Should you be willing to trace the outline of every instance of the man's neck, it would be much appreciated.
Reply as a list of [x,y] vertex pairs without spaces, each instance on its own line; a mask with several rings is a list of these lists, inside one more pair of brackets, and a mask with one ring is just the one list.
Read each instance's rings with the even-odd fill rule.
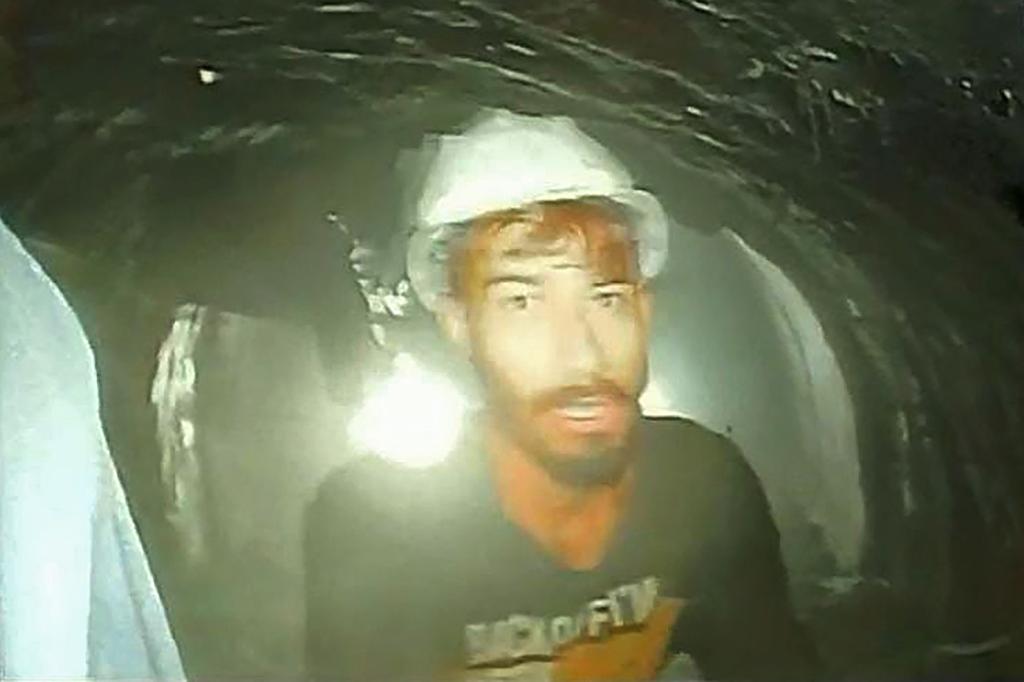
[[506,434],[504,430],[489,421],[486,432],[493,476],[505,516],[520,527],[563,565],[578,570],[594,568],[604,557],[631,496],[633,484],[633,468],[630,464],[613,482],[581,486],[558,480],[535,456]]

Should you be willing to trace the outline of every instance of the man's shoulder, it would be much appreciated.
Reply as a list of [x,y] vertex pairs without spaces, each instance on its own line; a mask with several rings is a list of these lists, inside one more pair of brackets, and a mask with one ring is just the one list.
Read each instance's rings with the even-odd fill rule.
[[709,566],[727,566],[756,547],[769,548],[777,544],[777,533],[764,489],[757,475],[732,440],[692,421],[680,419],[659,419],[645,424],[652,447],[644,456],[650,455],[643,479],[649,505],[656,510],[655,517],[681,528],[687,528],[699,538]]
[[737,446],[731,439],[689,418],[670,416],[653,417],[645,416],[641,420],[640,429],[643,447],[655,453],[655,457],[680,464],[715,466],[726,468],[745,466],[745,461]]
[[407,466],[372,455],[364,455],[347,462],[330,473],[319,487],[316,497],[310,507],[309,515],[339,519],[349,519],[345,526],[359,525],[362,529],[379,529],[389,525],[406,526],[427,521],[451,506],[447,498],[467,493],[459,483],[466,479],[462,457],[452,457],[432,466],[422,467]]
[[643,417],[641,424],[641,435],[644,451],[643,456],[648,457],[659,481],[667,486],[680,485],[689,488],[708,488],[720,492],[724,486],[735,493],[760,493],[760,482],[737,445],[729,438],[691,419],[679,417]]
[[387,489],[392,489],[412,485],[416,477],[427,471],[401,465],[371,454],[365,454],[356,456],[335,468],[328,474],[320,488],[321,494],[332,495],[340,494],[361,496],[374,495]]
[[430,477],[430,470],[403,466],[372,455],[361,455],[334,469],[319,487],[315,505],[328,505],[332,507],[356,507],[377,512],[383,509],[391,509],[413,500],[414,493],[423,482]]

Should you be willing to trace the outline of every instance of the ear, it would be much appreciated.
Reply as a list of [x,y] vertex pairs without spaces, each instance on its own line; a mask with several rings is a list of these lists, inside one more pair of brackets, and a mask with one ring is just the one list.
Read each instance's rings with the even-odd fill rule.
[[466,355],[470,352],[468,321],[468,310],[463,302],[451,296],[443,296],[439,302],[439,306],[435,313],[436,318],[443,332],[450,342]]

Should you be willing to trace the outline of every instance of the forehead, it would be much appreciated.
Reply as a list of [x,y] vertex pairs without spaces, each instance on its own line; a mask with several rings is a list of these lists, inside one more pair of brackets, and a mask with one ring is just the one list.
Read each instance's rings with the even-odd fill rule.
[[539,266],[562,264],[584,267],[588,264],[584,242],[580,237],[570,234],[559,235],[545,240],[538,239],[533,233],[532,226],[521,223],[515,223],[503,227],[490,238],[480,256],[491,266]]
[[583,210],[570,206],[546,206],[540,211],[477,224],[470,238],[467,256],[474,261],[475,269],[486,271],[477,273],[486,276],[495,270],[575,267],[630,279],[634,268],[635,252],[629,228],[612,215],[592,209]]

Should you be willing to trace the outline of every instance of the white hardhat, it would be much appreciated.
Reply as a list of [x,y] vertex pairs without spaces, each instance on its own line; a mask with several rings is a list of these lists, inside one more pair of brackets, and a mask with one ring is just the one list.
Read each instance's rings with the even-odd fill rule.
[[630,217],[642,276],[649,279],[659,272],[667,256],[668,220],[657,198],[634,187],[630,174],[610,152],[584,133],[567,117],[546,117],[522,115],[503,110],[488,110],[461,134],[439,136],[431,149],[422,191],[414,208],[414,229],[407,252],[407,270],[413,288],[427,309],[435,310],[441,294],[448,290],[447,256],[450,240],[470,220],[490,212],[512,209],[539,202],[583,198],[604,198],[621,206]]

